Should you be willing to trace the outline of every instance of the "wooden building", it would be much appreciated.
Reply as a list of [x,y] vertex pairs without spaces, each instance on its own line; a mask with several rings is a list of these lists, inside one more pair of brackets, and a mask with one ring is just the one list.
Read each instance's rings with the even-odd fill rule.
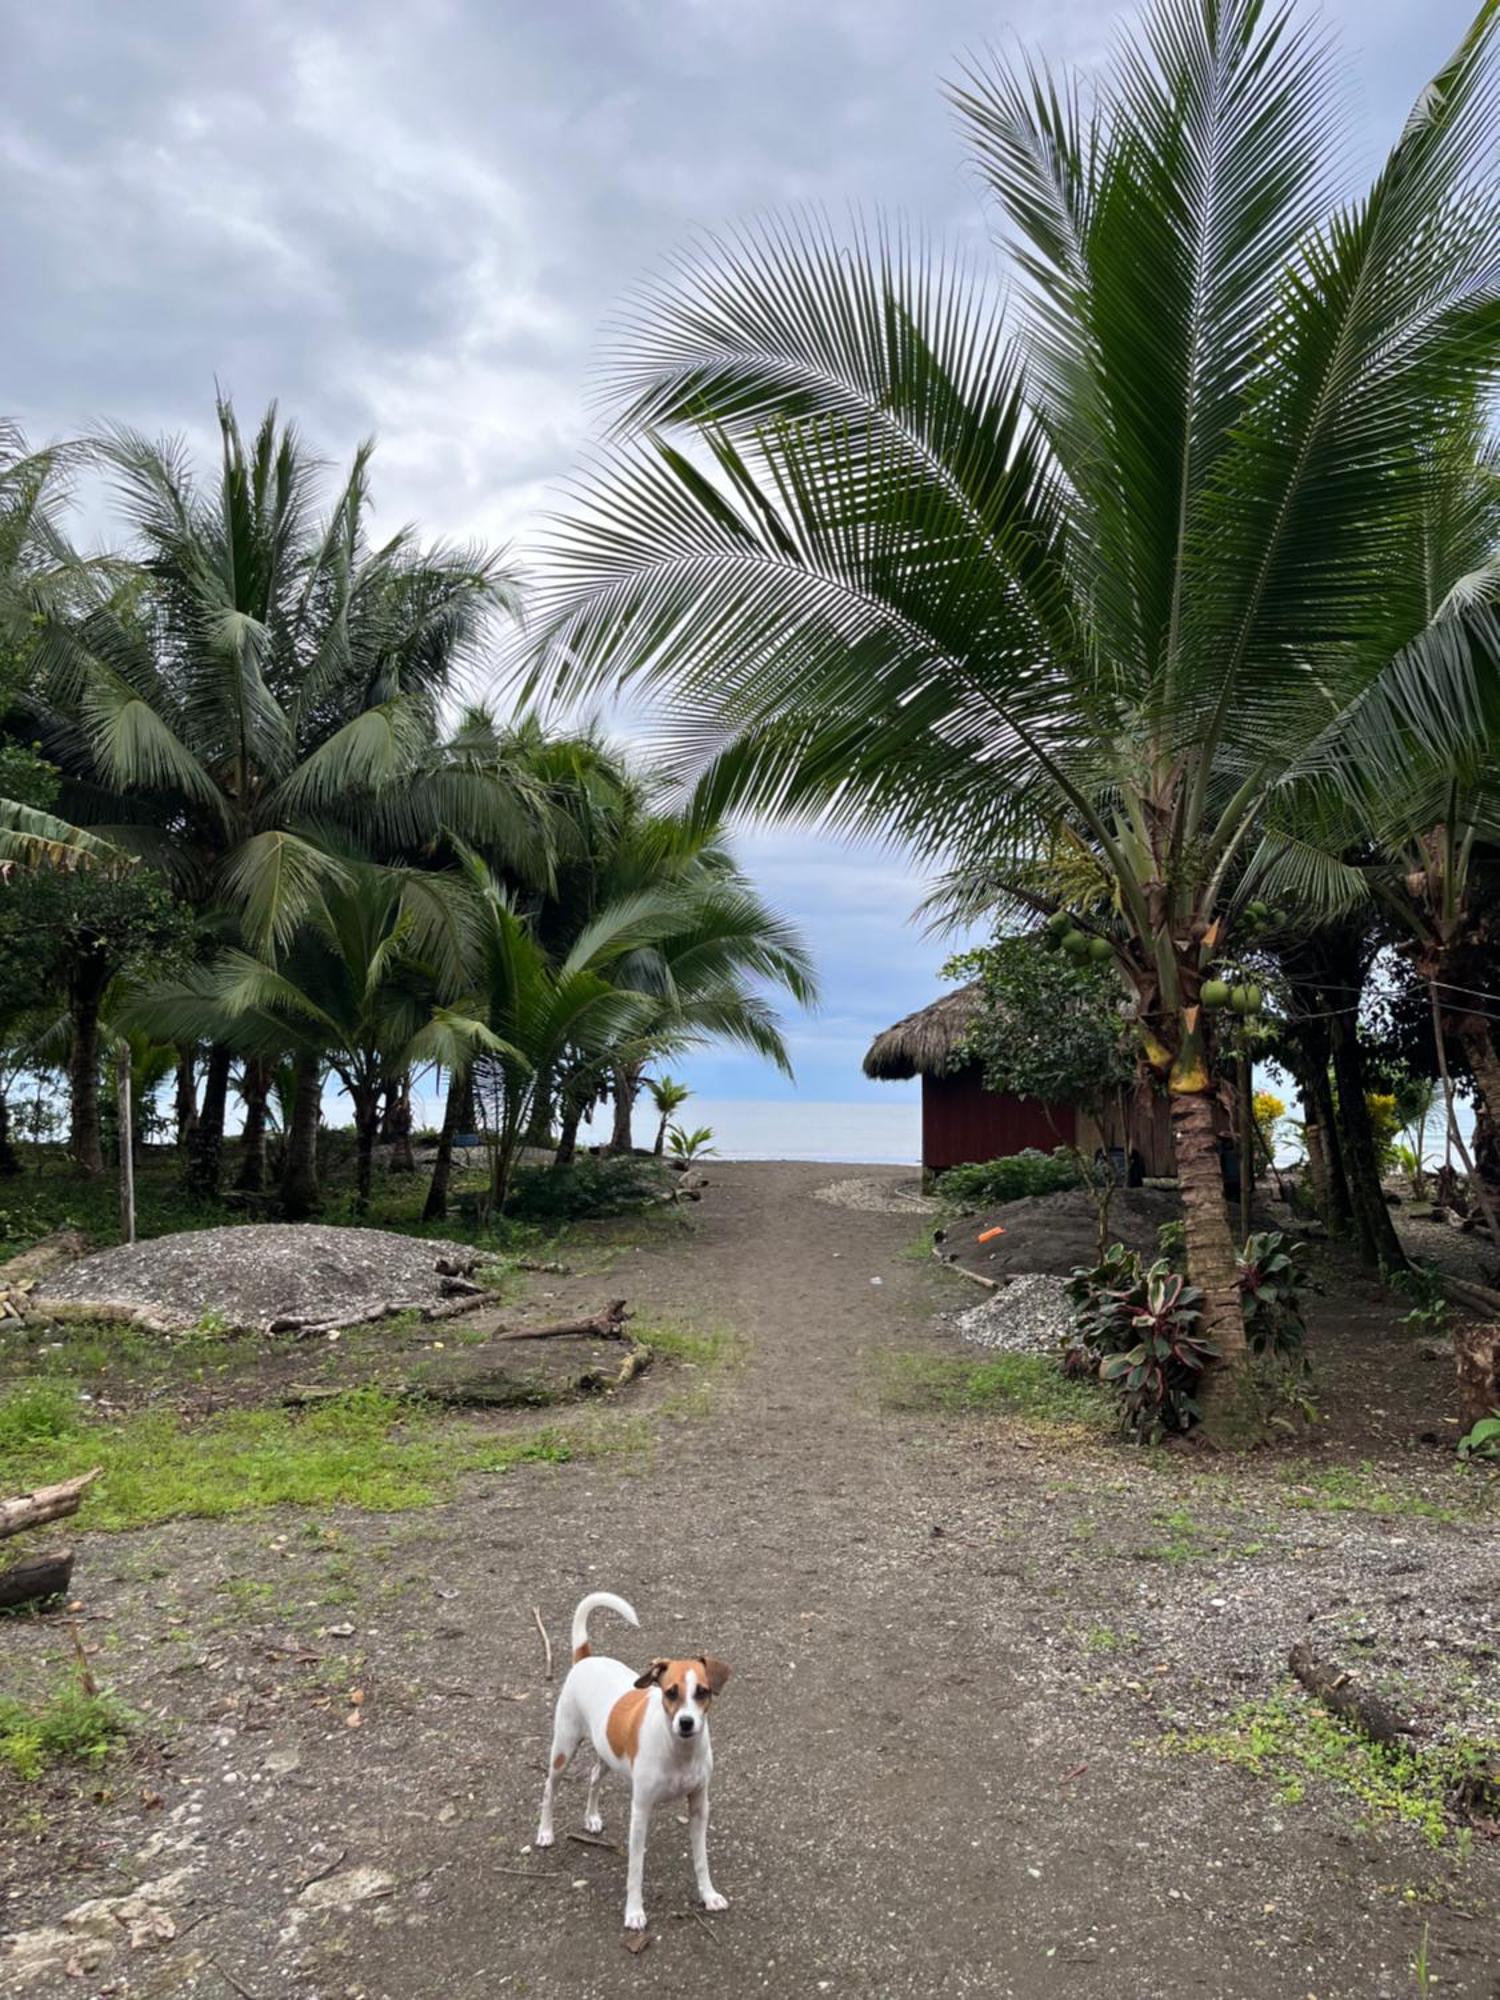
[[1060,1145],[1075,1145],[1090,1155],[1100,1148],[1120,1148],[1136,1157],[1138,1170],[1150,1178],[1174,1173],[1167,1098],[1145,1087],[1123,1092],[1119,1111],[1107,1119],[1103,1130],[1077,1106],[1018,1098],[986,1090],[978,1063],[964,1062],[960,1052],[981,1000],[978,985],[958,988],[892,1026],[876,1038],[864,1058],[864,1074],[879,1080],[904,1080],[918,1075],[922,1082],[922,1167],[927,1176],[954,1166],[988,1161],[1033,1147],[1048,1153]]

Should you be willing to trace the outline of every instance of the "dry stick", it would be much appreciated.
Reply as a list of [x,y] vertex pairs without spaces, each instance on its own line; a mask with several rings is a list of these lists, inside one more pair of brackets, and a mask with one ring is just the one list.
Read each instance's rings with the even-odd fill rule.
[[535,1883],[549,1883],[560,1886],[566,1879],[562,1874],[543,1873],[532,1870],[506,1867],[490,1867],[487,1873],[497,1873]]
[[97,1695],[98,1689],[90,1668],[81,1633],[76,1618],[70,1618],[68,1622],[71,1639],[79,1667],[79,1683],[86,1696],[93,1697]]
[[541,1617],[539,1608],[534,1606],[532,1610],[533,1618],[543,1643],[545,1655],[545,1667],[544,1678],[549,1681],[553,1679],[553,1657],[551,1643]]
[[624,1851],[618,1844],[600,1835],[576,1831],[567,1833],[566,1838],[578,1844],[602,1849],[619,1855]]

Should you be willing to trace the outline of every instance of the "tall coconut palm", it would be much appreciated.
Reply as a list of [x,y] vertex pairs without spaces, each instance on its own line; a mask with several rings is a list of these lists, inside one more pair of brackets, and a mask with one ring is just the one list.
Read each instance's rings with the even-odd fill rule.
[[[320,510],[321,467],[272,407],[249,439],[226,403],[219,404],[220,461],[214,479],[200,484],[182,444],[112,430],[97,445],[113,475],[145,580],[78,619],[51,620],[38,646],[46,677],[35,720],[45,748],[68,778],[62,809],[172,873],[195,903],[226,911],[252,954],[282,953],[343,871],[335,848],[353,839],[383,856],[418,853],[444,825],[530,858],[541,838],[527,800],[440,749],[439,703],[497,612],[513,606],[514,581],[492,551],[421,547],[407,529],[379,544],[370,537],[369,445],[361,447],[328,505]],[[216,1184],[229,1056],[221,1046],[209,1058],[204,1101],[190,1149],[190,1178],[205,1189]]]
[[1157,0],[1101,78],[1056,77],[1042,62],[992,60],[967,72],[952,95],[1008,236],[1009,301],[897,230],[842,242],[806,220],[714,242],[643,300],[613,358],[617,428],[572,520],[552,540],[533,685],[668,689],[677,762],[704,775],[707,800],[896,836],[1013,911],[1048,909],[1059,856],[1091,878],[1116,963],[1133,996],[1144,1058],[1170,1095],[1190,1261],[1220,1358],[1207,1397],[1210,1427],[1227,1436],[1245,1425],[1248,1358],[1219,1172],[1212,1021],[1198,997],[1217,955],[1234,946],[1239,899],[1291,884],[1307,899],[1338,882],[1337,868],[1265,829],[1265,806],[1298,767],[1326,757],[1348,705],[1374,681],[1398,682],[1437,735],[1476,725],[1481,679],[1497,654],[1497,622],[1484,604],[1396,633],[1375,608],[1418,506],[1421,443],[1496,370],[1500,207],[1495,199],[1494,0],[1422,96],[1369,193],[1347,203],[1333,61],[1322,33],[1275,0]]

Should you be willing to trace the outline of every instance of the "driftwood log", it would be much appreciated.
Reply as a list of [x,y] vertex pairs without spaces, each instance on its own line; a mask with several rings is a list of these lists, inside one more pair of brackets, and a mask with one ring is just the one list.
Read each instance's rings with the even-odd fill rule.
[[7,1609],[64,1595],[70,1588],[74,1557],[70,1548],[28,1556],[0,1572],[0,1608]]
[[626,1301],[617,1300],[610,1303],[599,1313],[589,1317],[532,1328],[518,1328],[498,1332],[495,1337],[498,1341],[515,1341],[575,1337],[600,1338],[622,1340],[627,1338],[625,1323],[629,1316]]
[[1305,1641],[1297,1643],[1289,1656],[1289,1667],[1301,1684],[1335,1715],[1354,1726],[1375,1743],[1391,1747],[1416,1734],[1415,1728],[1397,1715],[1382,1698],[1360,1687],[1349,1672],[1316,1658]]
[[96,1467],[90,1471],[54,1485],[36,1489],[29,1494],[0,1502],[0,1539],[11,1537],[31,1528],[71,1515],[77,1511],[84,1492],[101,1474],[102,1468]]

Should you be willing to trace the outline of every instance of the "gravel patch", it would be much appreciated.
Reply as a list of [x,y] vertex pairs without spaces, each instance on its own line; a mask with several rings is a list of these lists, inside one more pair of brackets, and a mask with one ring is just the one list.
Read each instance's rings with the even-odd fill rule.
[[420,1309],[444,1297],[438,1259],[472,1262],[473,1250],[458,1244],[382,1231],[311,1224],[263,1224],[185,1232],[95,1253],[48,1277],[45,1299],[89,1305],[144,1308],[172,1327],[190,1327],[211,1312],[234,1328],[266,1332],[279,1320],[341,1325],[372,1316],[383,1306]]
[[1046,1273],[1020,1273],[978,1304],[957,1315],[956,1325],[963,1338],[987,1348],[1011,1352],[1055,1355],[1068,1332],[1070,1317],[1065,1280]]
[[815,1199],[842,1207],[869,1212],[918,1214],[925,1215],[937,1213],[942,1204],[922,1192],[920,1180],[894,1181],[888,1179],[848,1178],[813,1190]]

